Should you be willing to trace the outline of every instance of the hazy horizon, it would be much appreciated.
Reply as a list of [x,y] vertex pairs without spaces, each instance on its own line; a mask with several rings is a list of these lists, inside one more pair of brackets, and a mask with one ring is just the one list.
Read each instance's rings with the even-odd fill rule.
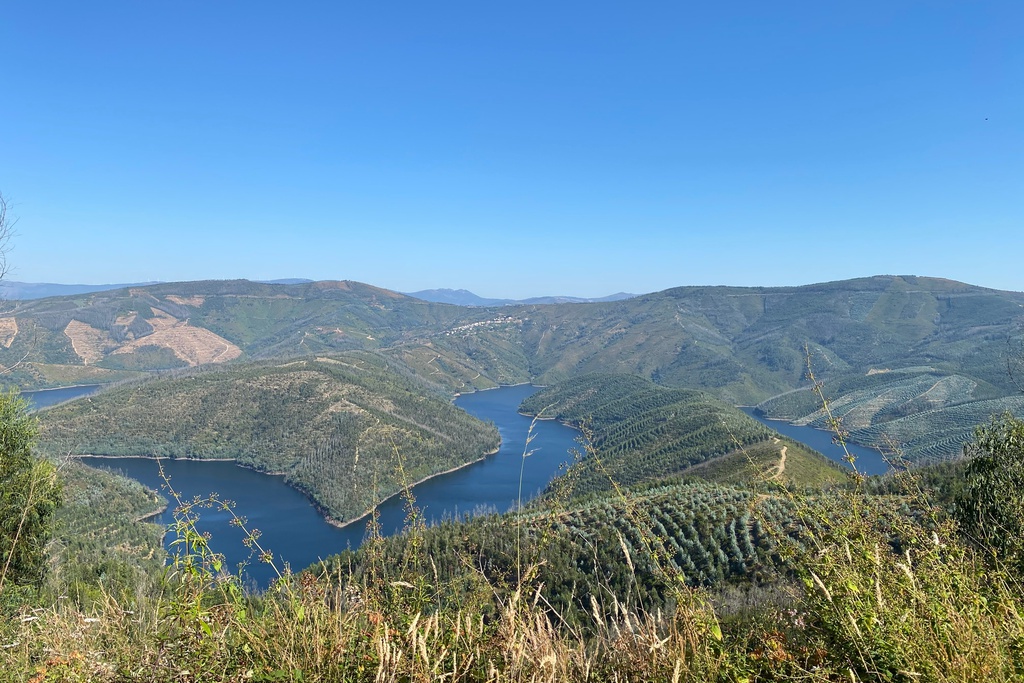
[[[797,283],[792,285],[733,285],[722,283],[696,284],[690,283],[681,283],[658,290],[625,292],[621,290],[587,295],[583,295],[572,292],[553,292],[525,297],[514,297],[496,293],[482,293],[458,286],[427,287],[419,290],[404,291],[376,282],[357,281],[368,285],[412,296],[418,293],[433,292],[464,292],[483,299],[506,300],[512,301],[539,298],[565,298],[598,299],[623,295],[634,297],[682,287],[799,287],[843,281],[844,280],[830,280],[826,281]],[[241,277],[239,278],[199,278],[195,280],[177,281],[159,281],[132,283],[124,282],[82,283],[48,282],[27,282],[10,279],[0,280],[0,288],[24,286],[93,287],[145,286],[183,282],[237,280],[276,284],[291,280],[311,282],[326,281],[351,280],[351,278],[331,278],[323,280],[314,280],[310,278],[293,277],[270,278],[263,280]],[[848,280],[864,279],[874,277],[920,277],[944,280],[952,279],[938,276],[910,274],[877,273],[843,279]],[[971,286],[986,287],[977,283],[958,281]],[[1024,290],[1020,289],[1010,289],[1005,291],[1020,292]]]

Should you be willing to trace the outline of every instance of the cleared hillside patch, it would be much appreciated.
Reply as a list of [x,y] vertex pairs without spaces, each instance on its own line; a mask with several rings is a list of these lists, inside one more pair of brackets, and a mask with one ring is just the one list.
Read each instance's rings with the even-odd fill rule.
[[18,333],[18,326],[16,318],[11,317],[0,318],[0,345],[6,348],[10,348]]
[[203,365],[213,363],[221,363],[236,359],[242,355],[242,350],[233,343],[206,329],[193,326],[185,322],[177,322],[172,325],[159,328],[151,334],[127,343],[112,351],[115,355],[133,353],[144,346],[154,346],[168,349],[184,362],[191,366]]
[[100,361],[111,351],[117,348],[118,344],[109,333],[77,320],[71,320],[63,331],[70,340],[74,351],[82,360],[84,364],[94,364]]

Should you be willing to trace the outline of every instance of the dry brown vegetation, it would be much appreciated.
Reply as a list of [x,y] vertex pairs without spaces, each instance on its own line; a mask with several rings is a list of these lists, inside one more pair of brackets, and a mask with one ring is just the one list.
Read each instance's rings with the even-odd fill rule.
[[0,318],[0,344],[9,349],[18,333],[18,325],[15,317],[11,317]]
[[64,333],[70,340],[74,351],[86,364],[95,363],[101,360],[111,351],[118,347],[117,343],[108,332],[93,327],[77,320],[72,320],[65,328]]
[[210,363],[226,362],[241,357],[242,351],[235,345],[205,328],[195,327],[183,322],[170,328],[155,331],[151,335],[129,342],[112,353],[117,354],[131,353],[144,346],[155,346],[169,349],[179,358],[192,366]]
[[167,295],[165,298],[169,301],[185,306],[198,307],[202,306],[205,302],[205,297],[200,295],[194,295],[189,297],[185,297],[176,295]]
[[[241,348],[222,337],[204,328],[191,325],[187,320],[183,321],[162,310],[154,309],[152,317],[146,320],[155,330],[150,334],[119,344],[109,333],[77,320],[72,320],[63,331],[70,340],[74,351],[86,365],[97,363],[108,355],[129,354],[148,346],[168,349],[177,357],[191,366],[231,361],[242,355]],[[117,325],[129,325],[135,319],[135,314],[117,318]],[[3,343],[5,332],[13,342],[13,335],[6,331],[10,326],[9,322],[7,328],[0,326],[0,343]],[[14,322],[14,335],[18,331]]]

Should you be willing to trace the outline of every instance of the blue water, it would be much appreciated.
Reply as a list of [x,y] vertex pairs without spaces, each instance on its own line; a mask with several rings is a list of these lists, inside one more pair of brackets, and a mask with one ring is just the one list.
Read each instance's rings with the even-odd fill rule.
[[[850,463],[845,460],[846,455],[841,446],[833,443],[831,432],[807,426],[796,426],[784,420],[768,419],[756,413],[754,408],[742,407],[742,411],[772,429],[823,454],[830,459],[849,467]],[[855,466],[857,471],[866,475],[879,475],[887,473],[891,469],[879,450],[848,443],[847,448],[851,454],[855,456]]]
[[81,385],[77,386],[21,392],[20,396],[30,403],[31,408],[36,409],[47,407],[55,404],[89,395],[100,389],[102,385]]
[[[118,470],[158,491],[162,486],[158,465],[162,465],[172,484],[183,500],[216,492],[222,499],[234,501],[236,513],[247,518],[250,527],[261,530],[260,545],[274,553],[276,565],[286,562],[296,571],[345,549],[358,547],[366,534],[366,521],[360,520],[340,529],[327,523],[304,496],[279,478],[243,468],[230,462],[123,458],[83,458],[83,463]],[[575,447],[576,431],[555,421],[535,422],[531,456],[522,458],[531,419],[516,413],[520,402],[538,390],[527,384],[462,395],[454,403],[476,417],[495,422],[503,440],[499,452],[467,467],[423,482],[412,489],[417,505],[429,523],[453,516],[485,512],[504,512],[516,506],[519,492],[521,466],[524,504],[546,486],[570,458],[569,451]],[[231,514],[216,510],[203,510],[199,530],[211,532],[211,549],[224,554],[230,567],[249,558],[249,551],[242,545],[243,532],[231,524]],[[398,495],[379,505],[381,527],[386,536],[401,530],[405,522],[404,501]],[[276,575],[272,568],[254,560],[245,568],[245,579],[258,587],[266,587]],[[152,521],[166,525],[173,521],[173,506]],[[170,533],[164,540],[168,544],[175,538]]]

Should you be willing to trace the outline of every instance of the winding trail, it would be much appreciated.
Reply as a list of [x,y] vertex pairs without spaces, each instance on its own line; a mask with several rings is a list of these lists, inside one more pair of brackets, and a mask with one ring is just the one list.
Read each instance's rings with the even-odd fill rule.
[[[785,471],[787,452],[788,446],[783,445],[780,450],[780,460],[776,472],[768,479],[773,480],[779,479]],[[781,441],[778,438],[774,439],[775,443],[779,443]]]

